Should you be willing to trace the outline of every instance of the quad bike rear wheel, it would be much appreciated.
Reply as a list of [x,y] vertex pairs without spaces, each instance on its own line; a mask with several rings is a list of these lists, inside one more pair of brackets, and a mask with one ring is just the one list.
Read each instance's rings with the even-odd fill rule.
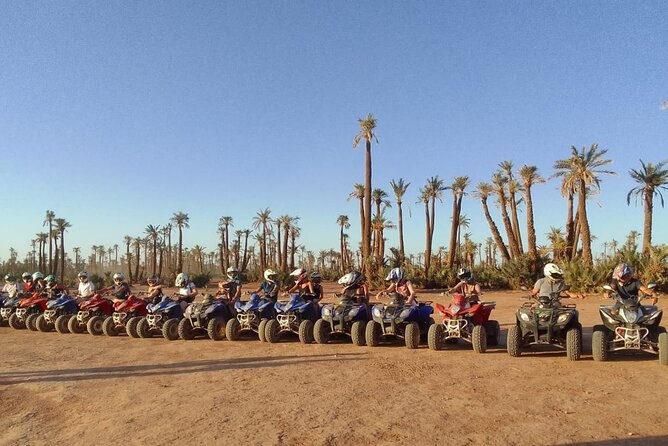
[[313,332],[315,341],[319,344],[327,344],[329,340],[331,333],[331,327],[330,323],[322,319],[318,319],[314,325]]
[[139,337],[142,338],[151,338],[152,336],[151,330],[149,326],[148,320],[145,318],[141,318],[138,322],[136,327],[136,331]]
[[146,319],[138,316],[136,316],[128,319],[126,323],[125,328],[127,335],[132,338],[139,338],[138,332],[137,331],[137,327],[140,320],[144,319]]
[[314,340],[314,325],[313,321],[307,319],[300,322],[298,333],[300,342],[304,344],[311,344]]
[[193,340],[195,337],[195,333],[191,321],[187,318],[183,318],[179,323],[178,327],[178,331],[179,337],[183,340]]
[[91,317],[88,321],[86,325],[86,330],[87,328],[88,333],[94,336],[99,336],[103,334],[103,327],[105,320],[106,320],[104,316],[100,316],[96,315]]
[[38,331],[37,327],[36,326],[36,320],[39,315],[34,313],[26,316],[25,321],[25,326],[28,330],[33,331]]
[[658,339],[659,357],[659,361],[661,365],[668,365],[668,334],[664,331],[658,334]]
[[81,334],[85,332],[85,326],[82,326],[75,315],[68,320],[68,322],[67,326],[70,333],[77,334]]
[[365,337],[366,321],[359,320],[352,323],[351,329],[351,335],[352,343],[357,346],[364,346],[366,343]]
[[375,347],[379,345],[380,339],[382,333],[382,329],[379,323],[373,320],[372,320],[367,323],[365,333],[366,345],[370,347]]
[[60,334],[69,334],[70,332],[68,326],[69,321],[72,319],[77,319],[73,315],[69,314],[70,315],[60,315],[56,320],[54,325],[56,331]]
[[262,319],[259,324],[258,327],[258,337],[261,343],[266,341],[265,334],[267,319]]
[[119,332],[119,331],[114,322],[112,316],[108,316],[104,321],[102,325],[102,329],[103,333],[107,336],[118,336]]
[[473,349],[476,353],[485,353],[487,348],[487,333],[484,325],[475,325],[472,332],[471,338]]
[[12,313],[9,318],[8,321],[9,326],[14,329],[24,329],[26,328],[25,321],[21,321],[15,313]]
[[225,339],[226,335],[226,331],[227,327],[225,319],[221,317],[215,317],[210,319],[207,325],[207,333],[210,339],[216,341],[221,341]]
[[576,326],[569,329],[566,333],[566,346],[567,356],[569,360],[574,361],[579,359],[581,355],[582,347],[582,332],[580,326]]
[[485,323],[485,327],[487,334],[487,346],[498,346],[500,338],[500,326],[497,320],[489,320]]
[[236,317],[228,320],[225,326],[225,335],[229,341],[238,341],[240,338],[241,325]]
[[52,328],[51,324],[48,323],[45,318],[44,314],[43,313],[38,315],[35,319],[35,320],[34,324],[38,331],[43,332],[50,332]]
[[442,342],[441,341],[444,333],[444,329],[443,324],[434,324],[429,327],[427,339],[428,347],[432,350],[441,350],[442,346]]
[[267,342],[272,343],[276,343],[279,341],[280,333],[280,324],[276,319],[272,319],[267,321],[265,328],[265,338]]
[[418,322],[412,322],[407,324],[406,325],[404,331],[404,339],[406,347],[410,349],[416,349],[419,347],[420,339],[420,330]]
[[162,334],[165,339],[172,341],[179,339],[178,328],[179,320],[175,318],[171,318],[164,322],[162,328]]
[[595,325],[593,328],[591,345],[592,351],[592,356],[595,361],[606,361],[608,356],[608,351],[607,347],[608,341],[607,330],[604,325]]
[[517,325],[512,325],[508,330],[506,343],[507,345],[507,351],[509,355],[513,357],[517,357],[521,356],[521,344],[522,340],[520,327]]

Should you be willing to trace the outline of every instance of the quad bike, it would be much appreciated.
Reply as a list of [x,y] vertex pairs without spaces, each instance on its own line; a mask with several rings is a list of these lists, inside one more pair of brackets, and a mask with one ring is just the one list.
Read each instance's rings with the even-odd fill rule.
[[321,310],[321,318],[316,321],[314,325],[314,335],[315,341],[319,344],[327,344],[332,336],[341,335],[349,336],[355,346],[361,346],[365,345],[365,332],[370,313],[369,308],[364,297],[358,304],[351,293],[345,293],[341,295],[337,295],[340,299],[339,304],[332,304],[324,305]]
[[10,327],[17,329],[22,329],[27,328],[33,331],[37,331],[35,324],[36,318],[47,309],[47,305],[48,299],[45,293],[36,292],[28,296],[21,298],[15,311],[10,316],[8,320]]
[[103,335],[102,327],[105,319],[113,314],[113,306],[112,301],[95,293],[90,299],[80,303],[78,312],[75,316],[70,318],[67,325],[70,333],[79,334],[87,332],[95,336]]
[[471,344],[475,353],[484,353],[489,345],[495,346],[499,344],[500,326],[496,320],[490,320],[490,314],[497,304],[493,302],[483,302],[471,297],[460,294],[455,294],[451,303],[446,307],[440,304],[436,304],[436,310],[443,315],[443,323],[430,325],[428,333],[428,344],[430,349],[439,350],[446,344],[455,344],[461,339]]
[[276,314],[274,306],[274,301],[269,298],[260,298],[258,294],[253,293],[247,302],[236,301],[234,305],[236,312],[236,317],[230,318],[226,324],[226,336],[228,340],[233,341],[239,340],[242,333],[257,333],[260,341],[264,343],[265,339],[264,333],[267,321],[274,318]]
[[[639,304],[643,296],[623,295],[616,293],[615,298],[618,305],[601,305],[599,310],[603,324],[594,326],[592,337],[592,356],[595,361],[606,361],[610,353],[620,351],[642,351],[657,354],[662,365],[668,365],[668,335],[665,328],[660,326],[663,311],[654,306],[644,306]],[[603,287],[609,291],[614,291],[611,287],[607,285]],[[654,288],[656,284],[649,284],[648,288]]]
[[0,326],[8,325],[9,319],[11,315],[15,312],[18,306],[22,296],[18,295],[12,298],[8,298],[3,297],[2,307],[0,309]]
[[278,342],[284,333],[293,333],[297,334],[301,343],[308,344],[312,343],[314,339],[313,331],[314,323],[319,318],[320,312],[317,305],[313,305],[312,300],[307,300],[298,294],[292,294],[290,298],[286,303],[277,302],[273,305],[276,311],[276,318],[267,321],[265,327],[265,338],[267,342],[274,343]]
[[178,330],[179,321],[183,318],[183,311],[180,302],[167,296],[163,296],[161,301],[157,303],[152,303],[147,305],[148,315],[139,319],[136,325],[136,332],[139,337],[144,338],[150,338],[157,334],[162,336],[168,340],[175,340],[179,339]]
[[431,316],[434,310],[430,302],[418,302],[414,305],[407,305],[402,297],[395,293],[390,304],[380,304],[374,305],[371,311],[371,320],[367,323],[365,333],[366,345],[372,347],[378,346],[382,338],[393,342],[402,338],[407,348],[414,349],[418,348],[422,336],[427,334],[430,326],[435,323]]
[[185,310],[183,319],[181,319],[178,325],[178,334],[181,339],[186,340],[190,340],[194,339],[198,336],[208,336],[211,340],[219,341],[225,339],[226,322],[234,317],[231,313],[227,301],[221,299],[217,299],[210,295],[207,295],[202,302],[190,304]]
[[62,292],[58,297],[47,302],[47,309],[35,319],[35,325],[38,330],[42,332],[49,332],[54,329],[61,334],[69,333],[68,326],[69,319],[78,313],[78,304],[76,299]]
[[147,315],[146,302],[142,299],[138,298],[131,294],[126,300],[113,303],[114,310],[113,314],[105,319],[102,325],[102,330],[105,335],[110,336],[116,336],[121,333],[125,333],[129,336],[133,337],[137,337],[137,324],[142,316]]
[[507,350],[510,356],[520,357],[523,349],[536,345],[550,345],[566,350],[568,359],[574,361],[580,358],[582,350],[582,327],[579,321],[579,314],[574,304],[562,305],[560,301],[559,293],[552,293],[552,296],[539,296],[537,303],[527,302],[516,312],[516,324],[509,328],[507,338]]

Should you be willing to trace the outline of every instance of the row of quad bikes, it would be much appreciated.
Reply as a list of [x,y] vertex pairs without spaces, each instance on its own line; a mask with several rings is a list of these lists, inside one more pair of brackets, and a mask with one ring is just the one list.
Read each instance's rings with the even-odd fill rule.
[[[382,342],[403,341],[406,347],[413,349],[425,341],[433,351],[459,343],[470,344],[475,352],[482,353],[490,346],[498,346],[500,339],[500,324],[490,318],[495,302],[478,301],[456,293],[448,306],[424,301],[412,306],[399,303],[370,305],[342,296],[339,303],[319,306],[299,295],[292,295],[287,302],[278,302],[252,294],[247,302],[236,302],[233,306],[222,300],[207,297],[201,302],[190,304],[184,312],[179,302],[166,296],[152,304],[131,295],[127,300],[115,303],[99,294],[82,303],[65,294],[50,300],[36,293],[31,296],[0,301],[0,324],[6,323],[13,328],[47,332],[54,330],[60,333],[85,333],[112,336],[123,334],[136,338],[159,336],[172,340],[205,337],[218,341],[225,339],[235,341],[249,335],[258,337],[260,341],[274,343],[290,335],[296,335],[302,343],[327,343],[335,338],[350,338],[354,345],[376,347]],[[592,355],[595,360],[604,361],[614,352],[624,350],[643,351],[658,355],[661,363],[668,366],[668,335],[665,328],[660,326],[662,311],[653,306],[642,306],[638,299],[621,300],[621,309],[607,304],[599,307],[603,324],[594,326],[592,340]],[[578,360],[582,353],[582,328],[575,305],[563,305],[557,295],[540,297],[536,302],[527,302],[516,312],[516,323],[508,328],[507,352],[516,357],[535,346],[549,345],[565,350],[569,360]],[[439,324],[433,320],[434,307],[443,317]]]

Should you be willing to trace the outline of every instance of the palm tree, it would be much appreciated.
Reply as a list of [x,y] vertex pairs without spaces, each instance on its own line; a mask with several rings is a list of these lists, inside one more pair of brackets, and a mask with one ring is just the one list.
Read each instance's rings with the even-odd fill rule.
[[604,174],[615,175],[615,172],[607,170],[601,168],[612,163],[612,160],[608,160],[601,158],[607,153],[607,149],[599,150],[597,144],[592,144],[589,149],[584,148],[580,151],[573,145],[571,149],[572,153],[570,158],[556,161],[554,167],[556,171],[555,176],[566,177],[572,176],[577,185],[578,201],[578,212],[580,235],[582,243],[582,255],[584,264],[589,267],[593,266],[593,258],[591,250],[591,236],[586,207],[586,200],[588,187],[592,187],[594,191],[600,190],[600,182],[599,175]]
[[480,199],[483,209],[483,211],[491,231],[494,241],[504,260],[510,260],[510,255],[497,226],[490,214],[487,201],[489,196],[494,192],[494,188],[488,183],[481,182],[477,184],[477,188],[472,195]]
[[435,223],[435,200],[442,201],[442,193],[445,189],[443,181],[437,176],[428,179],[426,184],[420,191],[420,200],[425,206],[426,228],[425,263],[424,267],[425,273],[425,282],[429,283],[429,272],[431,261],[431,256],[433,240],[433,236]]
[[55,217],[55,212],[47,210],[45,215],[45,219],[43,222],[43,226],[48,226],[48,231],[47,235],[49,240],[49,249],[48,266],[48,270],[49,274],[53,274],[53,241],[52,237],[53,229],[53,221]]
[[363,243],[364,237],[364,224],[365,220],[364,205],[365,190],[364,185],[357,183],[353,184],[353,190],[348,196],[348,200],[353,199],[357,199],[359,202],[359,208],[361,231],[361,243]]
[[651,163],[645,164],[641,158],[640,162],[642,167],[640,170],[632,169],[628,172],[631,177],[640,186],[631,189],[627,195],[627,204],[630,205],[631,196],[636,196],[636,203],[639,197],[644,200],[644,224],[642,248],[642,252],[643,256],[648,256],[650,251],[652,234],[653,206],[654,195],[658,195],[661,200],[661,206],[664,207],[664,199],[661,190],[666,190],[668,182],[668,169],[664,168],[668,161],[664,161],[655,165]]
[[402,203],[403,197],[410,183],[405,183],[402,177],[396,182],[391,180],[390,184],[394,192],[397,205],[398,219],[399,245],[399,250],[402,261],[403,262],[405,258],[404,242],[403,233],[403,226]]
[[268,226],[271,222],[271,218],[270,216],[271,212],[269,208],[265,208],[264,210],[260,210],[253,219],[253,229],[261,228],[261,237],[258,238],[260,253],[260,268],[263,272],[267,267],[267,238]]
[[169,220],[176,225],[179,233],[178,248],[177,271],[182,273],[183,263],[183,247],[182,238],[183,228],[189,228],[189,218],[188,213],[178,212],[173,214],[173,217]]
[[168,222],[167,224],[163,225],[163,239],[165,242],[167,249],[167,262],[171,269],[173,268],[172,259],[172,254],[171,233],[173,228],[172,224]]
[[244,243],[244,249],[243,253],[242,266],[241,271],[245,271],[248,265],[249,258],[248,257],[248,238],[250,234],[250,230],[246,228],[243,232],[245,238]]
[[552,253],[553,261],[557,262],[564,259],[564,253],[567,248],[567,243],[562,231],[560,228],[551,227],[550,231],[547,235],[547,238],[550,243],[552,247]]
[[508,178],[501,173],[499,171],[493,175],[492,180],[502,215],[502,219],[507,236],[510,252],[512,258],[518,258],[520,254],[519,248],[517,242],[507,209],[507,198],[506,191]]
[[508,160],[500,162],[499,165],[501,171],[507,178],[507,184],[509,203],[511,211],[512,225],[519,252],[521,256],[524,251],[523,246],[519,224],[516,195],[519,190],[519,186],[513,175],[512,168],[513,170],[513,162]]
[[45,268],[45,252],[44,254],[46,242],[48,238],[48,233],[42,232],[36,234],[39,245],[38,249],[39,253],[39,270],[44,272]]
[[152,270],[151,275],[155,275],[157,267],[157,253],[158,241],[160,233],[159,232],[160,226],[158,225],[155,226],[148,224],[144,232],[152,242],[153,247],[152,262]]
[[229,227],[233,227],[233,218],[230,216],[224,216],[219,219],[219,227],[221,234],[221,240],[223,245],[221,261],[222,269],[224,273],[229,266]]
[[139,272],[140,262],[141,256],[140,258],[141,251],[140,253],[142,243],[142,239],[137,237],[138,238],[133,238],[132,242],[135,249],[135,270],[134,277],[136,281],[139,281]]
[[347,255],[346,252],[346,248],[344,242],[344,229],[348,229],[350,227],[349,218],[347,215],[339,215],[336,221],[340,228],[340,250],[342,262],[341,263],[341,273],[344,274],[347,267],[346,262]]
[[[279,261],[280,269],[285,272],[287,271],[288,267],[288,241],[290,232],[290,228],[299,220],[299,217],[293,217],[288,215],[284,215],[276,219],[281,222],[283,229],[282,249],[279,249],[280,257]],[[279,237],[278,241],[281,241],[279,231],[278,237]]]
[[448,254],[447,267],[452,268],[455,259],[456,247],[456,241],[459,240],[458,234],[459,228],[459,222],[463,197],[465,194],[465,189],[469,183],[469,178],[466,176],[460,176],[455,178],[452,184],[448,187],[452,192],[453,197],[452,218],[451,225],[450,244]]
[[132,267],[131,260],[130,246],[132,242],[132,237],[128,235],[124,236],[124,242],[126,246],[126,258],[127,262],[128,274],[129,283],[132,284],[133,282]]
[[538,257],[534,220],[533,205],[531,191],[532,185],[546,182],[538,173],[538,168],[534,166],[525,165],[520,168],[519,173],[522,180],[522,191],[526,203],[527,213],[526,211],[527,225],[528,255],[534,264]]
[[81,247],[75,247],[73,248],[72,248],[75,255],[75,269],[79,269]]
[[371,202],[372,180],[372,170],[371,147],[372,141],[378,141],[374,131],[377,123],[376,119],[371,113],[365,118],[357,119],[361,130],[354,138],[353,143],[353,148],[357,147],[363,139],[365,142],[365,156],[364,215],[363,234],[362,247],[363,263],[365,267],[366,276],[367,280],[372,280],[371,261],[370,257],[371,253]]
[[194,257],[197,268],[197,272],[201,274],[204,269],[204,261],[203,257],[206,249],[200,245],[196,245],[191,248],[190,254]]
[[289,268],[294,270],[295,266],[294,258],[297,248],[296,243],[296,239],[300,236],[301,232],[300,228],[294,224],[290,226],[290,241],[291,239],[290,246],[290,264]]
[[67,228],[71,227],[71,224],[62,218],[55,218],[54,222],[56,226],[56,230],[60,237],[60,276],[64,281],[65,267],[65,256],[64,237],[64,233]]

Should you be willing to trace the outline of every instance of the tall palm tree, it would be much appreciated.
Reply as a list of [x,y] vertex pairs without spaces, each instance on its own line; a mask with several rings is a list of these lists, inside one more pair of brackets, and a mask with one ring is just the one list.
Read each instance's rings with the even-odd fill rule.
[[365,154],[364,215],[363,234],[362,247],[363,263],[365,267],[367,281],[372,279],[371,261],[370,257],[371,253],[371,202],[372,180],[372,163],[371,154],[372,140],[378,142],[375,131],[377,120],[371,113],[365,118],[357,119],[361,130],[354,138],[353,143],[353,148],[357,147],[361,141],[365,141]]
[[74,247],[72,249],[75,255],[75,269],[79,269],[80,258],[81,248],[79,247]]
[[593,266],[593,258],[591,250],[591,236],[586,207],[586,200],[588,187],[590,187],[595,191],[600,190],[600,182],[599,175],[604,174],[615,175],[615,172],[603,169],[603,167],[613,162],[602,158],[607,153],[607,149],[599,150],[597,144],[592,144],[589,149],[584,148],[580,151],[573,145],[571,149],[571,157],[566,159],[556,161],[554,167],[556,171],[555,175],[562,177],[572,176],[577,185],[578,201],[578,212],[580,235],[582,243],[582,256],[584,264],[589,267]]
[[469,178],[466,176],[458,176],[448,188],[451,190],[453,198],[452,215],[450,239],[450,244],[448,254],[447,267],[452,268],[455,260],[456,246],[458,246],[457,240],[459,240],[458,233],[460,224],[459,223],[461,212],[462,202],[466,187],[469,185]]
[[48,238],[48,234],[44,232],[36,234],[39,245],[38,249],[39,253],[39,263],[38,261],[40,271],[45,271],[45,248],[46,242]]
[[132,256],[130,252],[130,246],[133,240],[131,236],[125,234],[124,238],[124,242],[126,246],[126,257],[128,273],[128,279],[130,284],[134,283],[133,282],[132,265]]
[[348,229],[350,227],[349,218],[347,215],[339,215],[336,221],[340,228],[340,251],[342,260],[341,265],[341,273],[345,275],[345,270],[347,269],[346,260],[347,256],[346,251],[346,247],[344,243],[344,229]]
[[48,273],[51,274],[53,273],[53,241],[52,237],[53,229],[53,221],[55,217],[55,212],[47,210],[45,216],[45,218],[43,222],[43,226],[48,226],[48,233],[47,233],[49,241],[49,247],[48,268]]
[[250,234],[250,230],[246,228],[243,232],[245,238],[244,241],[244,246],[242,262],[242,266],[241,270],[244,271],[247,269],[249,259],[248,256],[248,238]]
[[259,210],[253,220],[253,229],[261,229],[260,238],[258,238],[260,254],[260,268],[263,272],[267,267],[267,244],[268,226],[271,222],[271,212],[269,208],[265,208],[264,210]]
[[189,217],[187,213],[179,212],[175,212],[170,220],[170,221],[176,225],[179,233],[178,248],[177,271],[182,273],[183,265],[183,245],[182,236],[184,228],[189,228]]
[[137,237],[133,238],[132,242],[135,249],[135,264],[134,277],[136,281],[139,281],[139,271],[141,255],[141,246],[143,241],[141,238]]
[[634,181],[640,185],[630,190],[627,196],[627,204],[630,204],[631,196],[635,196],[637,201],[640,197],[644,202],[644,225],[642,247],[642,252],[643,256],[648,256],[650,251],[652,235],[653,205],[654,195],[658,195],[661,200],[661,206],[664,207],[664,199],[661,190],[666,190],[668,182],[668,169],[664,168],[668,161],[664,161],[655,165],[651,163],[645,164],[641,158],[640,162],[642,167],[640,170],[632,169],[628,173]]
[[[65,267],[65,256],[64,237],[64,233],[67,228],[71,227],[71,224],[62,218],[55,218],[54,221],[56,229],[60,237],[60,276],[64,281]],[[57,267],[56,272],[57,274]]]
[[499,163],[501,173],[507,177],[508,200],[511,211],[512,224],[513,230],[520,255],[524,253],[523,245],[521,235],[518,216],[518,207],[516,195],[519,191],[519,185],[513,175],[513,162],[508,160]]
[[157,253],[158,243],[160,232],[159,234],[160,226],[158,225],[154,226],[150,224],[146,226],[146,227],[144,232],[152,242],[152,247],[153,251],[152,256],[152,266],[151,275],[155,275],[157,268]]
[[536,166],[524,165],[519,169],[519,174],[522,181],[522,191],[526,205],[528,256],[534,262],[537,260],[538,256],[536,241],[533,206],[531,190],[532,186],[536,184],[544,183],[545,181],[538,173],[538,169]]
[[410,183],[405,183],[402,177],[397,181],[391,180],[390,184],[394,192],[397,205],[398,219],[399,245],[399,251],[403,263],[405,256],[404,244],[403,229],[403,224],[402,203],[403,197]]
[[295,261],[294,257],[297,249],[296,240],[301,234],[301,229],[294,224],[290,226],[290,246],[291,244],[290,251],[290,264],[289,268],[294,270],[295,266]]
[[490,184],[483,182],[477,184],[476,190],[474,191],[473,196],[480,199],[484,213],[497,248],[500,252],[503,259],[507,261],[510,260],[510,255],[501,235],[499,230],[490,213],[487,201],[490,195],[494,193],[494,189]]
[[442,193],[445,189],[443,181],[437,176],[428,179],[424,187],[420,189],[420,195],[419,199],[425,206],[426,230],[425,259],[424,265],[425,275],[425,282],[429,283],[429,270],[430,270],[434,228],[435,224],[435,200],[442,201]]
[[491,181],[494,186],[494,190],[496,193],[502,217],[502,221],[508,238],[508,243],[510,250],[511,258],[517,258],[520,256],[520,252],[508,212],[507,196],[506,194],[508,178],[500,172],[496,172],[493,176]]
[[229,266],[229,227],[233,227],[233,217],[229,216],[224,216],[219,219],[219,228],[221,228],[221,236],[223,247],[222,253],[224,258],[221,262],[223,271],[224,273]]
[[171,233],[173,228],[172,224],[168,222],[168,223],[163,225],[163,239],[165,242],[167,249],[167,262],[171,269],[173,267],[172,258],[172,254]]
[[[286,272],[288,268],[288,253],[289,249],[288,244],[289,239],[290,229],[299,219],[299,217],[293,217],[288,215],[284,215],[277,218],[281,223],[283,230],[282,247],[279,251],[280,253],[279,266],[282,271]],[[280,241],[280,232],[279,235],[279,243]]]
[[560,228],[552,227],[551,226],[550,231],[547,235],[547,238],[550,243],[552,247],[552,253],[553,261],[558,262],[564,259],[564,253],[567,248],[567,243],[562,231]]

